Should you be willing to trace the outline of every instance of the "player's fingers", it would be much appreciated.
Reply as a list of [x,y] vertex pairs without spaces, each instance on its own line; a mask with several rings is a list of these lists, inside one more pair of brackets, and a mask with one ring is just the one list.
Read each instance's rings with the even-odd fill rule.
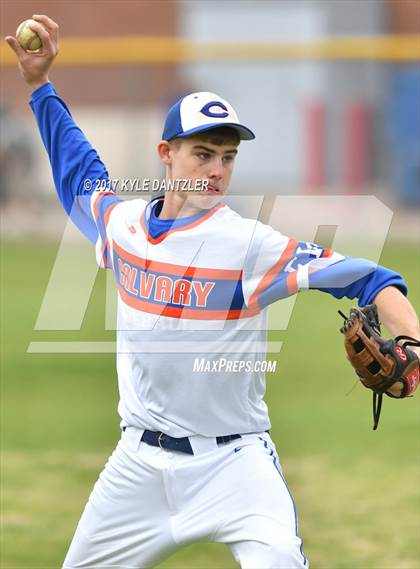
[[41,40],[42,44],[42,52],[49,52],[54,55],[57,50],[55,44],[54,44],[50,35],[46,28],[42,24],[38,23],[29,23],[28,26],[31,30],[37,33]]
[[57,23],[46,15],[42,15],[34,14],[32,17],[35,21],[40,22],[49,32],[53,40],[57,41],[58,39],[58,33],[59,27]]
[[7,36],[6,35],[5,40],[13,51],[15,52],[19,59],[21,59],[25,54],[26,56],[26,51],[21,47],[15,37],[11,36]]

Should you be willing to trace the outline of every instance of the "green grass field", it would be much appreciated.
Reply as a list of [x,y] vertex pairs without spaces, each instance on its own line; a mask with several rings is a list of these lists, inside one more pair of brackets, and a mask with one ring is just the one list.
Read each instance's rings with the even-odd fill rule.
[[[349,302],[339,302],[320,292],[299,294],[287,332],[272,332],[272,339],[284,341],[276,373],[268,376],[267,396],[273,425],[272,436],[276,442],[286,477],[296,500],[305,552],[314,569],[417,569],[420,565],[418,538],[420,533],[419,514],[419,395],[405,402],[386,399],[378,432],[372,432],[371,393],[358,385],[344,355],[337,308],[347,309]],[[35,242],[2,243],[2,361],[1,380],[2,518],[1,569],[59,568],[90,490],[119,436],[119,419],[116,412],[117,391],[113,354],[27,354],[30,340],[113,340],[113,333],[104,331],[104,273],[99,274],[81,332],[49,332],[33,330],[58,247],[57,243]],[[212,544],[197,544],[177,553],[161,566],[170,569],[212,569],[237,567],[226,547]],[[381,262],[403,273],[410,287],[410,297],[418,309],[418,247],[394,242],[386,247]]]

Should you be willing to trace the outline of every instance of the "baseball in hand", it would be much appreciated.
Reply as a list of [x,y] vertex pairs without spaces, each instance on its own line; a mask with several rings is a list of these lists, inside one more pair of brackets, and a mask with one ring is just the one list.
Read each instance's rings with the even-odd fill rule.
[[34,24],[36,20],[28,19],[21,23],[18,27],[16,31],[16,37],[21,47],[27,51],[35,51],[41,48],[42,44],[40,37],[29,27],[29,24]]

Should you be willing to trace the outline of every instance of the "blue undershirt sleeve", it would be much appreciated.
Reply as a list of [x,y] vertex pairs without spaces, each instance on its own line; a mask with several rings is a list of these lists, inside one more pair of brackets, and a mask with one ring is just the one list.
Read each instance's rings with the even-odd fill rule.
[[[98,155],[74,121],[67,106],[57,95],[54,87],[51,83],[47,83],[33,92],[30,104],[36,118],[42,140],[49,156],[55,185],[58,196],[65,210],[75,224],[90,241],[96,244],[98,237],[98,229],[92,214],[90,204],[91,196],[97,185],[97,180],[104,180],[105,185],[109,184],[108,172]],[[86,180],[90,180],[90,188],[86,186]]]
[[404,295],[407,295],[407,287],[402,276],[391,270],[366,259],[354,258],[348,257],[319,271],[313,273],[309,275],[309,288],[319,290],[330,294],[339,299],[346,297],[350,299],[357,298],[360,306],[365,306],[372,303],[377,294],[384,288],[390,286],[394,286],[400,290]]

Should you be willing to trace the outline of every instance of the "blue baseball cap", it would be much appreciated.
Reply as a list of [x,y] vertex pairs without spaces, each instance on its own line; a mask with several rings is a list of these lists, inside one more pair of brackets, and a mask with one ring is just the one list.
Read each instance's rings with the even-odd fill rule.
[[241,124],[235,111],[229,103],[214,93],[206,92],[196,92],[188,95],[182,98],[170,108],[166,117],[162,139],[168,141],[174,138],[183,138],[188,136],[215,128],[223,126],[231,127],[237,131],[241,140],[251,140],[255,138],[254,133],[247,127]]

